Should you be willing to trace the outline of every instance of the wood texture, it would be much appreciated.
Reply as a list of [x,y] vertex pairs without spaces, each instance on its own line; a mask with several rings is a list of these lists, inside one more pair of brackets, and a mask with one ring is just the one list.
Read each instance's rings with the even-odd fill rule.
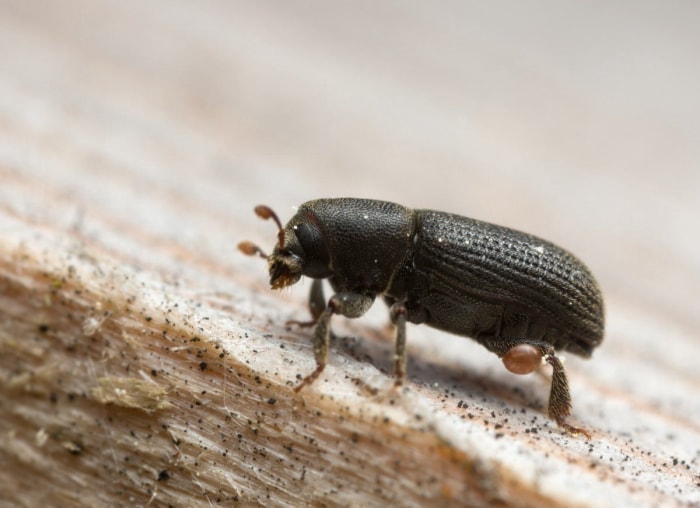
[[[68,2],[0,2],[0,412],[0,506],[700,506],[700,378],[695,363],[700,354],[699,250],[700,126],[697,9],[692,5],[549,3],[475,4],[275,2]],[[607,338],[590,362],[567,356],[574,406],[571,422],[591,430],[591,441],[562,434],[545,415],[547,379],[509,375],[496,358],[471,341],[413,325],[408,331],[409,377],[406,390],[390,392],[391,335],[385,309],[378,303],[364,320],[335,320],[331,363],[321,378],[298,396],[290,388],[314,366],[308,330],[285,327],[286,319],[305,319],[308,284],[278,294],[268,290],[264,261],[243,256],[234,249],[241,239],[272,248],[275,228],[252,215],[254,204],[270,204],[285,221],[294,205],[314,197],[343,195],[388,199],[415,207],[438,208],[520,228],[560,243],[585,260],[603,285],[607,306]]]

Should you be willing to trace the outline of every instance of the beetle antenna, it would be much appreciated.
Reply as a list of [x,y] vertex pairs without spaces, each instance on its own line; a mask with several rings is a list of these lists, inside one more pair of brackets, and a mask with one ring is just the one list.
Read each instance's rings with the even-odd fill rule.
[[280,251],[284,250],[284,230],[280,220],[275,212],[269,207],[265,205],[257,205],[254,210],[256,214],[261,218],[267,220],[272,218],[278,227],[278,233],[279,249]]
[[237,246],[240,251],[245,254],[250,256],[257,255],[265,259],[268,257],[258,246],[253,243],[249,241],[242,241]]

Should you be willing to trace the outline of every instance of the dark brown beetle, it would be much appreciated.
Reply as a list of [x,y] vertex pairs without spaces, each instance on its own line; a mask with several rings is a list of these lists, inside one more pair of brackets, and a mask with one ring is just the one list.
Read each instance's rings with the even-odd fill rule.
[[[562,428],[571,432],[588,433],[565,422],[570,413],[571,401],[566,373],[556,351],[565,350],[587,358],[601,342],[604,330],[604,312],[602,298],[598,285],[585,265],[571,254],[552,243],[522,232],[456,215],[432,210],[412,210],[394,203],[366,199],[338,198],[305,202],[284,228],[271,208],[259,205],[255,210],[260,217],[274,220],[279,227],[278,241],[270,257],[248,241],[238,246],[246,254],[258,254],[268,259],[271,288],[279,289],[296,283],[302,275],[314,279],[310,296],[310,309],[315,327],[313,343],[317,367],[296,386],[296,391],[313,382],[325,368],[328,356],[331,316],[336,313],[354,319],[366,313],[377,296],[382,296],[390,308],[390,317],[396,327],[394,366],[395,384],[400,386],[405,375],[405,322],[422,323],[458,335],[471,337],[499,356],[510,371],[520,375],[534,372],[544,361],[553,367],[548,413]],[[335,293],[326,304],[322,287],[322,279],[328,279]]]

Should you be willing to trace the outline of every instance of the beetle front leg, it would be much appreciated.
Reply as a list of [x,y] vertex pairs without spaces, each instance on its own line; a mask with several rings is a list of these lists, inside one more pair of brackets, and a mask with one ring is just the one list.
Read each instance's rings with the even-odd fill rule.
[[298,393],[302,388],[314,382],[322,372],[327,365],[330,339],[330,322],[332,314],[340,314],[349,318],[355,318],[360,317],[368,311],[374,300],[373,296],[354,293],[341,293],[336,294],[331,297],[327,305],[319,315],[313,337],[313,346],[316,363],[316,369],[310,374],[305,377],[293,390]]
[[311,320],[307,321],[289,320],[285,323],[288,325],[294,325],[302,327],[309,327],[317,323],[325,307],[325,300],[322,279],[313,279],[313,280],[309,296],[309,300],[308,304],[311,315]]
[[314,279],[311,288],[309,296],[309,309],[314,323],[317,322],[325,307],[325,298],[323,288],[323,283],[322,279]]

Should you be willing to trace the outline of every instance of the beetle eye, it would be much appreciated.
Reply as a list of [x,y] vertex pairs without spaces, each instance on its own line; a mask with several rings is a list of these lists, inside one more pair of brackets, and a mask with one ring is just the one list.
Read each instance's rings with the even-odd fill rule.
[[506,368],[512,373],[522,375],[534,372],[542,364],[542,353],[535,347],[529,344],[519,344],[509,349],[503,357],[502,360]]

